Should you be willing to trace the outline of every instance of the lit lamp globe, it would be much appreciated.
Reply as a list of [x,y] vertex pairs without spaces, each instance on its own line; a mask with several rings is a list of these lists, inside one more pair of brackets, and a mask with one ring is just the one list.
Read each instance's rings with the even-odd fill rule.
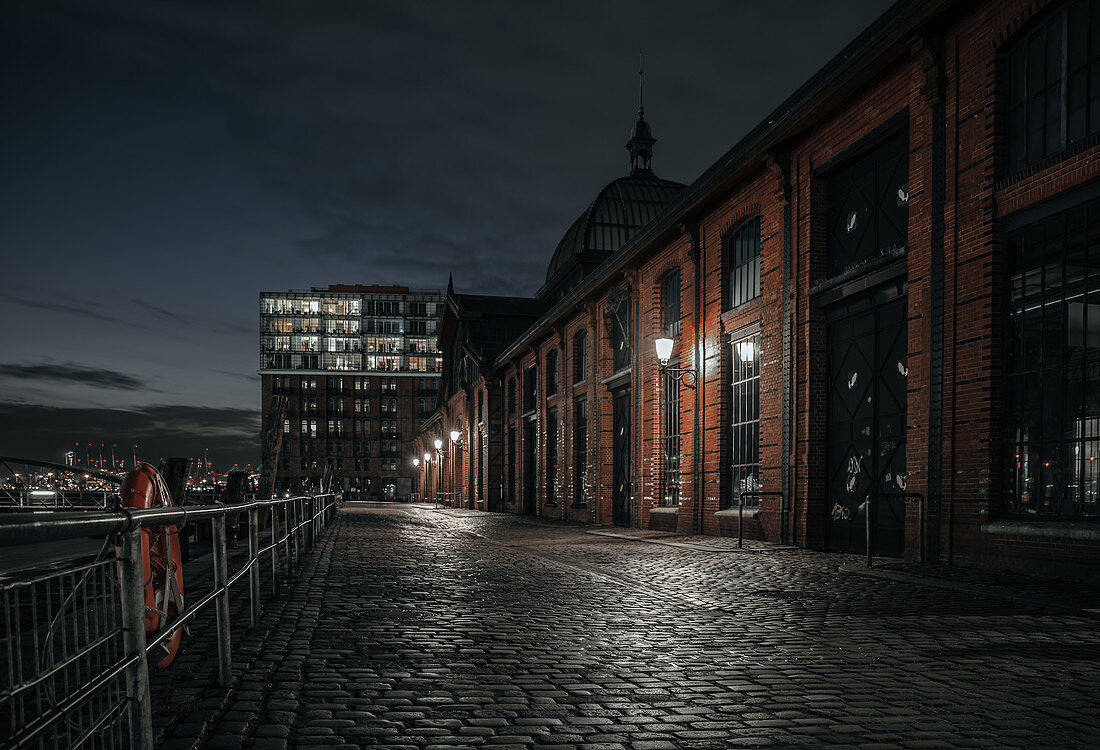
[[668,360],[670,359],[674,343],[674,341],[670,338],[657,338],[655,341],[656,354],[662,365],[667,364]]
[[434,440],[434,445],[436,450],[438,451],[442,450],[443,440],[438,438]]
[[453,443],[457,443],[461,436],[461,432],[457,430],[452,430],[450,433],[450,437]]
[[429,463],[430,461],[430,453],[425,453],[424,455],[424,459],[425,463]]
[[415,458],[414,457],[413,462],[414,467],[419,467],[420,462],[420,458]]

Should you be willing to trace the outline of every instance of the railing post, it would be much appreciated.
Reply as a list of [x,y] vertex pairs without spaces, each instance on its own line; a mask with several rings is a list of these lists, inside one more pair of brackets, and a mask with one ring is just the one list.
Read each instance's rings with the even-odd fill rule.
[[251,626],[254,628],[258,627],[261,614],[260,591],[260,567],[261,561],[259,557],[259,512],[257,508],[253,507],[248,509],[250,571],[249,575],[251,602]]
[[872,545],[873,537],[873,526],[874,492],[873,490],[868,493],[866,502],[865,513],[865,532],[866,554],[866,567],[871,569],[873,549]]
[[123,622],[123,637],[125,656],[129,659],[134,659],[134,663],[126,669],[126,676],[131,746],[135,750],[142,750],[153,746],[150,686],[146,650],[144,575],[142,563],[141,538],[141,528],[134,528],[124,534],[120,548],[119,563],[121,603]]
[[285,559],[286,578],[289,586],[292,575],[292,548],[291,531],[292,527],[290,503],[286,502],[280,505],[284,515],[285,522],[283,526]]
[[278,537],[278,505],[269,506],[271,522],[271,557],[272,579],[272,596],[278,596],[278,550],[279,546]]
[[298,498],[295,502],[295,559],[296,563],[300,564],[304,542],[304,530],[303,526],[304,512],[304,498]]
[[739,514],[738,515],[738,548],[743,548],[743,522],[744,500],[744,494],[742,491],[738,491]]
[[232,683],[230,621],[228,587],[228,569],[226,551],[226,519],[224,514],[213,518],[213,551],[214,587],[217,592],[216,605],[217,632],[220,682],[223,687],[229,687]]

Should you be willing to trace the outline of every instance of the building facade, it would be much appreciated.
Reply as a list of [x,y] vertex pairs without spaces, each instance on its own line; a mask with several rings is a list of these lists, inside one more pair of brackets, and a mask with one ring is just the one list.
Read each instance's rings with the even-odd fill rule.
[[439,291],[415,291],[399,286],[332,285],[307,291],[265,292],[260,295],[260,334],[264,464],[274,468],[274,487],[280,491],[303,491],[323,486],[345,491],[347,497],[369,499],[407,497],[411,491],[412,471],[402,457],[408,452],[404,444],[434,409],[442,360],[436,345],[443,298]]
[[[566,288],[545,296],[547,310],[463,387],[465,402],[490,404],[484,418],[500,437],[501,473],[486,472],[475,454],[452,480],[460,485],[500,481],[500,510],[584,521],[712,534],[744,534],[806,547],[864,552],[870,528],[874,552],[936,562],[1081,576],[1100,560],[1100,112],[1100,7],[1088,2],[901,0],[738,143],[594,267],[578,262]],[[671,372],[660,367],[653,343],[672,338]],[[439,412],[437,432],[446,438],[452,416]],[[550,276],[565,267],[555,254]]]

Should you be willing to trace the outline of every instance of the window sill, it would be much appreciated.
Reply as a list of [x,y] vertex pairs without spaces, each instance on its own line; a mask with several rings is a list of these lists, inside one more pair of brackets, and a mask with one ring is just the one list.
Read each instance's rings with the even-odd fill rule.
[[[732,519],[736,520],[739,516],[740,508],[733,508],[716,511],[714,515],[719,519]],[[758,508],[746,508],[744,510],[744,518],[753,519],[758,517]]]
[[675,506],[662,506],[655,506],[650,509],[650,515],[678,515],[680,507],[679,505]]
[[586,509],[588,506],[587,502],[581,502],[579,503],[572,503],[569,507],[572,509]]
[[624,385],[629,385],[632,372],[632,367],[626,367],[601,381],[601,384],[607,386],[610,390]]
[[1080,541],[1100,542],[1100,526],[1089,523],[1062,521],[999,520],[982,524],[980,528],[983,534]]
[[762,305],[762,294],[737,306],[723,310],[720,316],[720,321],[727,327],[734,321],[749,312],[755,310]]

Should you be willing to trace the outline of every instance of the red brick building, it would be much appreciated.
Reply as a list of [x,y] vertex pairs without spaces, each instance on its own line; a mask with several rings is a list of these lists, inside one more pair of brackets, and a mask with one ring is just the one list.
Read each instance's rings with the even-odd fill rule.
[[[463,505],[578,520],[713,534],[735,533],[736,505],[745,502],[747,534],[803,546],[863,552],[869,510],[876,552],[932,561],[1083,576],[1100,558],[1100,100],[1100,7],[1088,2],[904,1],[897,3],[692,184],[673,193],[645,222],[613,238],[603,259],[563,237],[563,246],[580,248],[571,268],[555,253],[538,319],[453,388],[434,424],[447,444],[457,401],[475,405],[483,450],[467,453],[441,486]],[[675,340],[670,366],[690,371],[678,382],[660,370],[653,344],[661,336]],[[633,167],[647,169],[653,138],[645,125],[630,140]],[[459,316],[463,303],[451,292],[447,308]]]

